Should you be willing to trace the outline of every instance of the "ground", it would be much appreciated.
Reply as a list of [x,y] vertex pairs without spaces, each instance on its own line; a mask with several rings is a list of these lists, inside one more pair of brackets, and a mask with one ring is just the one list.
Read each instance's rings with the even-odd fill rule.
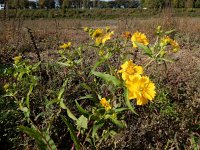
[[[130,18],[128,19],[120,18],[112,20],[99,20],[77,19],[55,19],[19,20],[12,20],[0,23],[1,28],[0,30],[1,58],[2,64],[11,61],[13,56],[17,55],[20,52],[26,57],[30,58],[37,62],[37,57],[29,34],[26,28],[30,28],[37,46],[40,52],[42,61],[47,61],[57,57],[56,53],[58,46],[64,42],[71,42],[74,46],[90,41],[88,34],[83,31],[83,27],[100,28],[105,28],[109,25],[118,37],[125,31],[129,31],[132,33],[138,30],[147,34],[147,37],[154,40],[154,33],[156,26],[161,25],[165,30],[176,29],[175,34],[171,35],[177,40],[180,45],[180,51],[170,56],[176,61],[173,63],[167,63],[167,71],[161,65],[156,68],[149,67],[147,72],[158,79],[154,80],[163,87],[160,92],[161,96],[157,98],[154,103],[144,107],[136,107],[139,116],[129,113],[126,114],[127,128],[120,131],[115,138],[107,141],[99,146],[100,149],[186,149],[190,149],[194,148],[191,141],[194,136],[197,142],[200,146],[200,86],[199,88],[200,75],[200,18],[184,17],[173,17],[169,15],[164,15],[159,18]],[[141,60],[137,60],[137,63],[142,63]]]

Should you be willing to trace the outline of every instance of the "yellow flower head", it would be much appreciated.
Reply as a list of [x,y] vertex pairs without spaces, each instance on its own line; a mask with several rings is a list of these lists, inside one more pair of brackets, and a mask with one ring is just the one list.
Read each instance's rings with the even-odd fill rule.
[[106,41],[111,39],[111,37],[114,33],[113,30],[112,32],[105,34],[103,38],[102,39],[102,43],[103,45]]
[[148,45],[149,43],[149,42],[145,34],[141,34],[143,33],[137,31],[137,32],[134,33],[131,38],[132,43],[134,48],[137,48],[137,46],[135,42],[136,42],[140,43],[144,45]]
[[102,38],[100,37],[96,38],[95,41],[96,45],[98,45],[102,44]]
[[101,56],[105,55],[105,52],[102,48],[99,52],[99,56]]
[[10,85],[7,83],[3,86],[5,90],[6,91],[7,91]]
[[22,56],[17,56],[13,58],[14,62],[14,64],[15,64],[19,63],[22,58]]
[[173,48],[173,52],[177,52],[180,48],[179,44],[174,40],[170,41],[170,43],[171,44]]
[[89,32],[89,28],[88,27],[84,27],[84,31],[87,32]]
[[110,27],[108,25],[106,28],[106,33],[110,32]]
[[101,35],[101,36],[96,38],[95,41],[96,45],[105,44],[105,42],[111,39],[111,37],[114,33],[115,32],[112,32],[108,33],[104,34],[106,35]]
[[163,44],[165,46],[169,44],[173,47],[173,52],[177,52],[180,48],[179,44],[174,40],[169,37],[170,36],[166,36],[162,39],[161,40],[161,44]]
[[107,111],[111,109],[111,107],[109,103],[110,102],[107,102],[106,98],[102,98],[100,102],[105,109]]
[[131,35],[132,36],[130,32],[125,32],[122,34],[122,38],[123,37],[127,39],[131,39]]
[[98,29],[100,28],[96,29],[92,34],[92,38],[94,39],[95,38],[101,37],[103,34],[103,29]]
[[70,48],[71,46],[71,42],[67,42],[69,43],[65,43],[60,46],[59,47],[59,48],[64,49]]
[[155,87],[154,83],[146,76],[135,75],[132,79],[133,80],[126,81],[126,87],[128,88],[129,96],[128,94],[129,99],[136,99],[137,101],[137,105],[143,105],[148,103],[148,100],[152,101],[156,94]]
[[117,72],[122,73],[122,79],[126,81],[127,80],[131,80],[134,76],[134,75],[138,74],[142,75],[140,74],[143,74],[143,68],[140,66],[138,66],[131,61],[133,60],[128,60],[130,61],[127,61],[123,64],[121,66],[122,69]]
[[165,36],[165,37],[161,39],[161,43],[165,46],[169,44],[171,44],[169,43],[173,40],[168,36]]

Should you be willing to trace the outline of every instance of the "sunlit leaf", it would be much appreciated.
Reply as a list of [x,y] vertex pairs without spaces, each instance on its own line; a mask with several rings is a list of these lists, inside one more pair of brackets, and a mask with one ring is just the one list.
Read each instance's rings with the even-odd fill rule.
[[139,47],[143,49],[144,53],[142,54],[148,55],[150,57],[154,56],[153,55],[153,53],[150,48],[140,43],[136,42],[134,43]]
[[87,124],[88,126],[88,119],[82,115],[76,120],[77,126],[77,128],[80,129],[82,128],[87,129],[88,128]]
[[121,128],[125,128],[126,127],[125,124],[124,124],[120,121],[112,117],[108,118],[115,124],[119,127]]
[[108,82],[112,82],[115,86],[120,86],[121,85],[121,81],[114,76],[107,74],[99,72],[93,71],[91,73],[96,76],[99,77]]
[[166,30],[165,35],[168,35],[176,31],[174,28],[173,30],[167,31]]
[[126,104],[131,111],[135,114],[137,114],[135,111],[135,109],[130,102],[130,101],[128,97],[128,90],[126,89],[124,89],[125,100]]

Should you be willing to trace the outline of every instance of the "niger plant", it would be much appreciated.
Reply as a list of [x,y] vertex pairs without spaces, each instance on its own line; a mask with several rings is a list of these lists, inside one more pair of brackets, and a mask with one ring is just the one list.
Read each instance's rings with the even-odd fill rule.
[[[130,111],[137,115],[134,105],[144,105],[154,101],[156,94],[159,90],[156,85],[145,72],[146,68],[150,65],[157,63],[165,65],[167,61],[174,62],[168,58],[170,53],[178,52],[179,48],[179,44],[168,36],[174,31],[163,31],[160,26],[156,28],[155,37],[155,41],[150,41],[145,34],[138,31],[134,33],[126,32],[121,36],[116,36],[114,32],[108,27],[104,29],[92,29],[87,27],[83,29],[91,38],[92,42],[83,44],[79,46],[74,46],[70,41],[61,45],[57,50],[58,56],[54,62],[40,62],[34,63],[27,59],[23,59],[20,55],[15,57],[13,63],[11,77],[13,81],[4,85],[4,93],[1,97],[4,99],[13,100],[18,107],[18,111],[21,111],[23,115],[23,124],[17,128],[27,134],[36,141],[34,146],[40,149],[58,149],[60,141],[65,139],[56,139],[56,122],[62,120],[66,127],[60,125],[61,128],[67,128],[68,139],[70,135],[72,143],[68,142],[67,148],[76,149],[87,149],[88,147],[97,148],[106,140],[115,136],[120,128],[127,128],[125,117],[126,112]],[[53,66],[59,72],[51,78],[57,78],[57,80],[52,80],[49,87],[41,89],[44,83],[43,72],[44,68],[48,69],[49,66]],[[89,49],[95,57],[91,64],[86,64],[87,59],[86,52]],[[145,60],[143,64],[136,64],[135,60],[137,59],[139,53],[143,54]],[[58,78],[62,80],[61,84],[57,86]]]

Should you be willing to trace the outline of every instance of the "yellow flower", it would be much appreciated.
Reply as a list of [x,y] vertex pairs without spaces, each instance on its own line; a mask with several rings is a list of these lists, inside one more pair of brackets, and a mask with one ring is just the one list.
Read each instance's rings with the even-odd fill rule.
[[69,43],[65,43],[60,46],[59,47],[59,48],[64,49],[70,48],[71,46],[71,42],[67,42]]
[[92,38],[94,39],[95,38],[101,37],[103,34],[103,29],[98,29],[100,28],[96,29],[92,34]]
[[125,39],[130,39],[132,35],[131,34],[130,32],[124,32],[123,34],[122,32],[122,37],[127,38]]
[[132,43],[134,48],[137,48],[137,46],[135,42],[136,42],[140,43],[144,45],[148,45],[149,43],[148,39],[147,39],[145,34],[141,34],[143,33],[137,31],[137,32],[134,33],[131,38]]
[[89,32],[89,28],[88,27],[84,27],[84,31],[87,32]]
[[103,38],[102,39],[102,43],[103,45],[106,41],[111,39],[111,37],[114,33],[113,30],[112,32],[105,34]]
[[14,62],[14,64],[15,64],[19,63],[22,57],[23,56],[17,56],[13,58]]
[[128,90],[129,94],[128,92],[129,96],[128,94],[129,99],[136,99],[137,101],[137,105],[143,105],[148,103],[148,100],[152,101],[156,94],[155,87],[154,83],[146,76],[135,75],[132,79],[133,80],[126,81],[126,86]]
[[105,55],[105,52],[102,48],[99,52],[99,56],[101,56]]
[[165,46],[169,44],[171,44],[169,43],[173,40],[168,36],[165,36],[165,37],[161,39],[161,43]]
[[7,83],[3,86],[5,91],[7,91],[10,85]]
[[106,98],[102,98],[100,102],[105,109],[107,111],[111,109],[111,107],[109,103],[110,102],[107,102]]
[[173,52],[177,52],[180,48],[179,44],[174,40],[170,41],[170,43],[171,44],[173,48]]
[[100,45],[102,42],[102,38],[100,37],[96,38],[95,41],[96,45]]
[[110,27],[108,25],[106,28],[106,33],[110,32]]
[[174,40],[169,37],[170,36],[166,36],[162,39],[161,40],[161,44],[163,44],[165,46],[169,44],[173,47],[173,52],[177,52],[180,48],[179,44]]
[[117,72],[122,73],[122,79],[125,80],[130,80],[137,74],[141,74],[139,75],[143,74],[143,68],[140,66],[138,66],[131,61],[133,60],[128,60],[130,61],[127,61],[123,64],[121,66],[122,69]]

